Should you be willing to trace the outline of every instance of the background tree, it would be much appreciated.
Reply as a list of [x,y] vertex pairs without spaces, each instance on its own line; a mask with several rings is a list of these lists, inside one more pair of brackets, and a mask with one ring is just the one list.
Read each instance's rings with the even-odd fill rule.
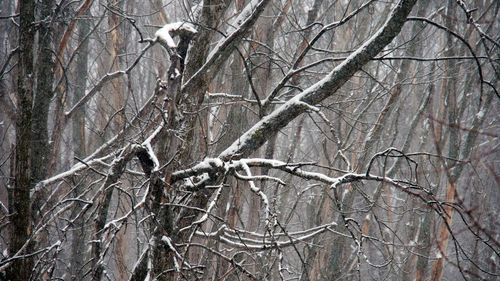
[[498,227],[498,122],[499,82],[498,1],[372,1],[218,0],[200,1],[2,1],[0,19],[0,74],[1,192],[0,279],[9,280],[380,280],[498,279],[499,242]]

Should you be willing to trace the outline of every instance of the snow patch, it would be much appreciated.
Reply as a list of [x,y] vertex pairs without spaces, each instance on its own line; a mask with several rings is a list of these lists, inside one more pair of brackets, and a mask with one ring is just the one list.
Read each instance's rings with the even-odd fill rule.
[[477,113],[476,116],[478,119],[482,119],[483,118],[485,114],[485,110],[483,109]]
[[197,31],[193,25],[189,23],[183,22],[177,22],[173,23],[167,24],[155,32],[155,40],[167,45],[170,48],[175,48],[178,46],[177,45],[173,39],[171,33],[180,29],[186,30],[187,31],[191,33],[197,33]]

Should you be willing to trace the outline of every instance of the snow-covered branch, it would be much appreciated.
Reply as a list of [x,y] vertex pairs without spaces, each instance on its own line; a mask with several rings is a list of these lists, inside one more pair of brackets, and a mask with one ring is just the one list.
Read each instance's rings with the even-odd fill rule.
[[[322,173],[306,171],[301,168],[302,166],[311,165],[310,163],[287,163],[282,161],[270,159],[254,158],[235,160],[225,162],[217,158],[208,158],[189,169],[177,171],[172,174],[172,181],[175,181],[201,175],[205,173],[214,173],[226,172],[234,170],[245,170],[245,166],[252,167],[262,167],[280,170],[299,177],[309,180],[314,180],[328,184],[336,185],[340,183],[344,182],[348,179],[365,179],[365,174],[356,174],[350,173],[338,178],[329,177]],[[243,179],[248,180],[254,179],[252,180],[260,179],[260,176],[252,176],[242,176]]]
[[[234,248],[240,248],[260,251],[291,246],[297,243],[309,240],[331,229],[333,227],[337,224],[333,222],[331,223],[296,232],[286,233],[281,232],[273,234],[274,241],[269,238],[271,237],[256,233],[249,233],[245,231],[229,229],[227,226],[220,227],[216,232],[208,233],[200,231],[195,232],[197,236],[215,239]],[[255,238],[244,237],[249,235],[250,234]]]
[[205,213],[203,214],[201,218],[194,222],[189,226],[183,228],[178,231],[180,232],[184,231],[196,225],[202,224],[203,223],[207,220],[210,213],[214,208],[219,199],[222,190],[222,186],[220,186],[217,190],[214,197],[209,204],[207,209]]
[[98,166],[102,166],[109,167],[109,165],[105,162],[114,156],[110,153],[109,155],[91,160],[87,162],[75,164],[72,168],[66,171],[47,179],[37,183],[35,187],[32,191],[32,193],[38,192],[44,187],[51,184],[55,183],[73,175],[79,172],[87,169],[90,167]]
[[[233,50],[233,46],[238,43],[241,39],[253,25],[259,17],[270,0],[252,0],[245,8],[235,20],[232,26],[236,27],[232,30],[231,30],[227,37],[220,41],[212,50],[209,54],[205,62],[188,80],[183,83],[182,88],[183,92],[188,91],[192,85],[197,85],[199,80],[206,79],[207,74],[209,74],[213,77],[217,71],[209,71],[220,64],[216,63],[220,59],[226,59]],[[207,79],[209,82],[211,79]]]
[[401,0],[394,9],[385,24],[369,39],[346,59],[322,79],[299,94],[284,104],[262,119],[219,155],[220,158],[225,160],[245,158],[262,145],[277,131],[283,128],[298,116],[311,108],[303,104],[315,105],[332,95],[360,69],[388,45],[397,35],[406,21],[406,19],[416,1],[417,0]]
[[167,24],[155,32],[155,37],[154,42],[158,42],[168,50],[173,49],[178,47],[178,45],[173,38],[177,35],[184,33],[196,34],[197,32],[193,24],[186,22],[175,22],[173,23]]

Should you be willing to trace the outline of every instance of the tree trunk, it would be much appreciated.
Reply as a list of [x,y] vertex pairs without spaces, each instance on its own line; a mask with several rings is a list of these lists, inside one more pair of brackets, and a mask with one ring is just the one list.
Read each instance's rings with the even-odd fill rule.
[[30,0],[19,1],[20,26],[19,27],[19,49],[17,99],[16,124],[15,171],[12,202],[9,202],[12,211],[10,221],[9,254],[15,259],[7,270],[6,280],[18,281],[29,280],[32,268],[32,258],[23,256],[29,253],[29,246],[25,245],[30,234],[30,220],[31,216],[30,207],[30,189],[32,177],[32,115],[34,78],[33,63],[33,53],[35,30],[34,1]]
[[[35,184],[46,177],[48,156],[49,156],[48,121],[50,103],[53,93],[54,70],[53,53],[53,32],[49,22],[43,20],[40,24],[38,43],[39,49],[37,67],[37,89],[34,97],[33,118],[32,130],[33,132],[33,149],[32,147],[33,159],[32,165],[33,173],[33,181]],[[51,12],[54,0],[43,0],[41,4],[40,18],[44,19],[51,18]]]
[[[86,253],[85,248],[85,240],[87,233],[85,230],[85,218],[83,215],[79,217],[75,217],[83,207],[83,203],[76,202],[73,208],[71,219],[74,219],[75,228],[72,234],[71,251],[71,275],[73,280],[81,280],[83,277]],[[80,46],[75,69],[76,85],[73,96],[73,102],[74,104],[84,96],[86,88],[88,69],[87,65],[88,61],[88,40],[86,37],[90,30],[89,23],[85,20],[80,20],[78,24],[78,34]],[[86,154],[86,139],[85,124],[86,120],[85,113],[85,106],[82,106],[74,115],[72,122],[72,130],[73,150],[74,156],[82,160]],[[78,183],[73,192],[76,198],[84,191],[83,183]]]

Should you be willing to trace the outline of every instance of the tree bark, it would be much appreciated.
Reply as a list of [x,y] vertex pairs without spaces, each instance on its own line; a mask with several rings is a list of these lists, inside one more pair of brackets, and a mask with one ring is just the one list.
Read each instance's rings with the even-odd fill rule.
[[10,221],[9,255],[16,258],[7,270],[6,279],[14,281],[29,280],[32,268],[32,258],[23,256],[25,254],[29,253],[29,249],[26,245],[30,232],[30,221],[31,216],[30,207],[30,189],[32,177],[32,126],[34,74],[33,57],[33,52],[35,36],[35,18],[34,9],[35,1],[29,0],[19,1],[20,26],[19,27],[19,51],[17,97],[16,125],[15,170],[12,202],[9,202],[12,211]]
[[[34,98],[33,117],[32,129],[33,133],[33,161],[32,165],[33,171],[33,181],[35,184],[46,177],[47,167],[47,162],[49,154],[48,123],[49,109],[50,101],[53,94],[54,68],[53,53],[53,34],[51,25],[51,21],[45,20],[40,23],[38,42],[39,49],[37,67],[37,86]],[[50,19],[54,0],[43,0],[40,6],[40,18],[45,19]]]

